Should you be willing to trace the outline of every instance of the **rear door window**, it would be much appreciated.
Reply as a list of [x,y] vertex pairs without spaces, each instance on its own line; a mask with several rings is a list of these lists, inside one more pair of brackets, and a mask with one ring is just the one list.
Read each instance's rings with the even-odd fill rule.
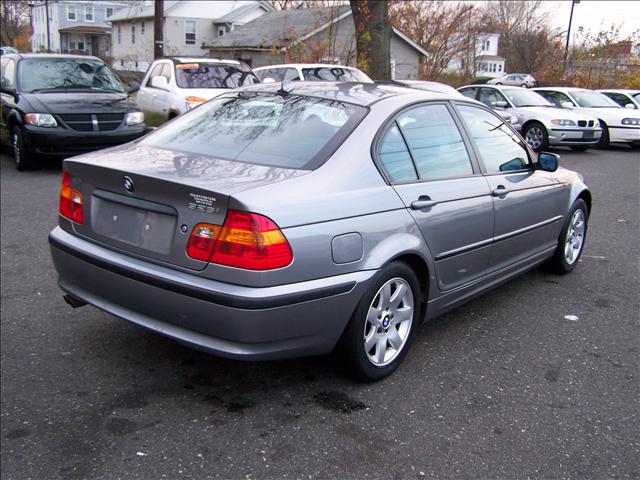
[[378,159],[388,178],[391,183],[401,183],[414,181],[418,179],[416,170],[407,146],[395,122],[388,130],[378,148]]

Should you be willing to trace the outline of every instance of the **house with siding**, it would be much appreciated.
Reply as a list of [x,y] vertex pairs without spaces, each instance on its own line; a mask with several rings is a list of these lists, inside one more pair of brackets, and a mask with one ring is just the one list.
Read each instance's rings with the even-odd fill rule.
[[474,76],[481,76],[494,78],[503,76],[505,73],[505,58],[498,55],[500,34],[494,33],[478,33],[475,37],[475,42],[471,48],[452,59],[448,66],[447,71],[460,73],[467,72]]
[[[213,39],[231,32],[236,28],[274,9],[267,2],[254,0],[237,1],[233,0],[164,0],[164,55],[169,56],[193,56],[208,55],[209,49],[204,45],[209,45]],[[132,2],[109,18],[111,25],[111,40],[113,63],[114,68],[138,71],[145,71],[154,59],[154,5],[152,1]]]
[[[254,67],[294,62],[310,62],[333,63],[355,66],[356,60],[356,48],[354,23],[349,5],[336,5],[331,7],[321,8],[306,8],[290,10],[276,10],[268,12],[254,20],[216,37],[206,46],[212,56],[239,59]],[[398,29],[393,28],[390,47],[392,78],[405,79],[418,79],[420,61],[428,53],[410,38]]]
[[[63,0],[37,0],[32,3],[31,19],[33,32],[31,39],[32,52],[36,52],[49,50],[59,53],[80,53],[104,57],[110,55],[110,28],[105,19],[130,3],[126,1],[111,1],[95,0],[91,1]],[[48,33],[47,30],[47,9],[48,13]]]

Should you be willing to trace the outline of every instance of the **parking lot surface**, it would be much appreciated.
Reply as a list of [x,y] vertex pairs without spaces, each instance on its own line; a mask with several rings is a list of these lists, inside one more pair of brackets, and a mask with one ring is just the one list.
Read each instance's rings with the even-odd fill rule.
[[1,197],[1,475],[3,479],[140,479],[267,478],[406,479],[637,478],[640,474],[640,430],[639,223],[640,155],[625,148],[579,153],[561,150],[561,165],[580,171],[593,191],[594,205],[586,245],[579,267],[569,276],[556,276],[539,268],[422,327],[405,362],[393,376],[375,384],[360,384],[347,379],[329,357],[262,363],[245,363],[222,359],[190,349],[87,306],[73,310],[63,300],[49,256],[47,234],[56,225],[60,167],[55,162],[36,172],[17,173],[6,153],[0,159]]

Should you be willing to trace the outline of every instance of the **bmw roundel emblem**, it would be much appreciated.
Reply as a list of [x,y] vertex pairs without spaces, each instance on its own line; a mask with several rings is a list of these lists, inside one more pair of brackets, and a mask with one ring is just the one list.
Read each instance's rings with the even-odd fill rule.
[[126,191],[131,192],[133,192],[135,188],[133,180],[128,176],[124,176],[122,182],[124,187]]

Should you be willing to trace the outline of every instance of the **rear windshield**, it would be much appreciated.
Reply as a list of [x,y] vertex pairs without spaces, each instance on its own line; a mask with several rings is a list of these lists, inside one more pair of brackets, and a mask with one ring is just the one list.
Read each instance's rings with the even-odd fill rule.
[[44,90],[76,90],[125,92],[122,84],[106,65],[100,61],[88,59],[60,58],[29,58],[20,60],[18,68],[18,79],[20,92],[32,92]]
[[316,67],[314,68],[303,68],[302,72],[305,80],[310,81],[328,81],[351,82],[371,82],[371,79],[358,70],[336,67]]
[[284,168],[315,169],[343,142],[367,111],[362,107],[337,101],[293,95],[282,96],[273,94],[243,93],[219,97],[178,118],[144,138],[143,144],[166,149],[216,157],[230,160]]
[[178,87],[183,88],[224,88],[231,89],[243,86],[253,85],[260,82],[249,68],[243,65],[238,65],[211,63],[182,63],[175,66],[176,72],[176,79]]

